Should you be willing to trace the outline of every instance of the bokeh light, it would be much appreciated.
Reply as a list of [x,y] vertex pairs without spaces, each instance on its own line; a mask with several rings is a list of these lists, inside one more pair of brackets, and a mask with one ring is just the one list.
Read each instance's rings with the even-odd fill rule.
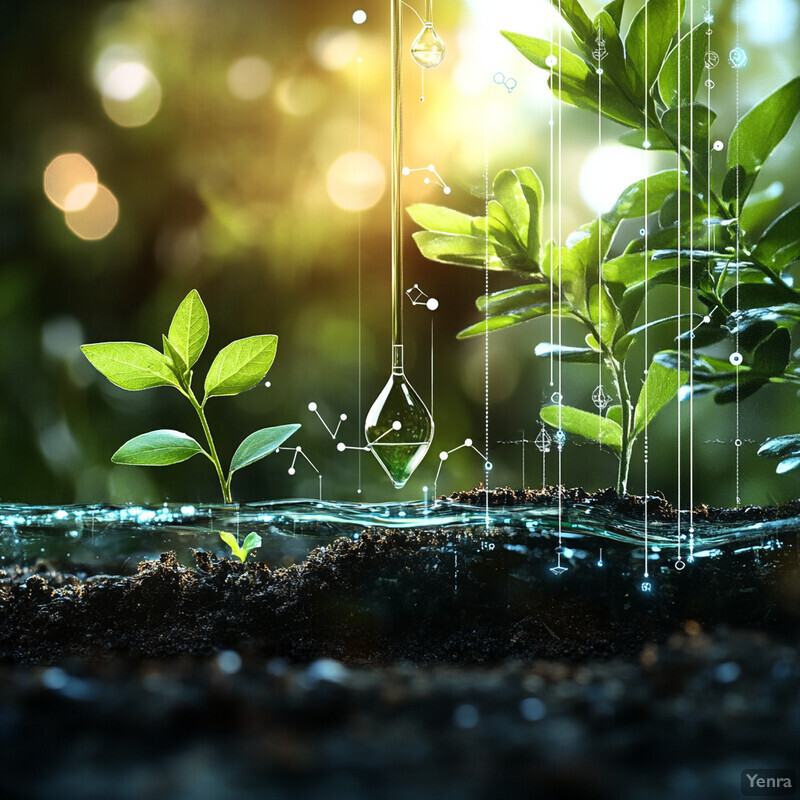
[[323,100],[323,90],[319,81],[311,77],[294,77],[283,80],[276,88],[275,94],[277,103],[280,109],[293,116],[306,116],[315,110]]
[[352,19],[354,23],[360,25],[366,22],[367,16],[365,11],[360,9],[353,12]]
[[119,215],[118,202],[112,192],[104,186],[98,184],[93,199],[83,209],[65,212],[66,224],[78,237],[87,240],[99,240],[108,235],[115,226]]
[[790,40],[795,36],[799,14],[797,3],[792,0],[746,0],[742,3],[741,12],[741,18],[746,35],[753,43],[766,45]]
[[334,203],[341,208],[350,211],[359,211],[367,209],[375,205],[383,194],[386,180],[383,166],[372,154],[361,152],[349,152],[339,157],[329,169],[327,179],[327,190]]
[[236,60],[229,68],[227,74],[227,82],[230,93],[239,99],[247,101],[255,100],[263,96],[269,88],[272,78],[272,69],[268,62],[258,56],[248,56]]
[[590,152],[582,164],[579,177],[579,186],[581,197],[589,208],[596,213],[608,211],[614,204],[621,192],[632,183],[645,177],[649,170],[654,171],[656,159],[651,154],[649,160],[647,152],[620,145],[610,145],[597,148]]
[[117,124],[123,127],[139,127],[151,121],[161,107],[162,93],[160,83],[152,72],[143,62],[135,49],[121,45],[113,45],[101,53],[95,66],[95,80],[101,94],[103,107],[108,116]]
[[82,155],[75,153],[61,154],[51,161],[45,170],[44,177],[44,190],[46,195],[51,202],[63,211],[79,211],[87,206],[95,196],[97,189],[97,173],[93,165]]
[[351,30],[329,28],[320,32],[315,39],[312,48],[313,55],[321,67],[332,71],[344,68],[356,58],[358,51],[359,38],[358,34]]

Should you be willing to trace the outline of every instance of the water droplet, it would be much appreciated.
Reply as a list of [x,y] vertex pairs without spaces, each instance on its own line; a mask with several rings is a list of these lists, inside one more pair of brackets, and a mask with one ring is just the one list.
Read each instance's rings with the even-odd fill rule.
[[428,22],[424,26],[413,42],[410,49],[411,55],[416,64],[424,69],[435,67],[440,64],[444,56],[445,49],[442,41],[434,29],[433,24]]

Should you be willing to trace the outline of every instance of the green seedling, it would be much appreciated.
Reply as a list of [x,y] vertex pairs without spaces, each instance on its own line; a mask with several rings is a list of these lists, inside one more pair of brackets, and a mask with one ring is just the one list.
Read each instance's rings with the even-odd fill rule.
[[243,563],[251,551],[262,546],[262,538],[255,532],[250,532],[245,538],[240,546],[237,539],[232,533],[220,531],[219,535],[223,542],[230,548],[231,556],[237,558]]
[[192,290],[180,304],[173,317],[168,334],[162,336],[163,353],[146,344],[131,342],[109,342],[84,345],[81,350],[92,365],[116,386],[129,391],[136,391],[164,386],[174,388],[187,399],[198,416],[208,449],[186,433],[167,429],[151,431],[132,438],[120,447],[112,457],[113,463],[142,466],[166,466],[183,462],[198,454],[204,455],[214,466],[225,503],[232,503],[231,482],[235,472],[260,460],[272,453],[302,426],[291,424],[260,429],[245,438],[234,453],[227,474],[222,466],[206,415],[206,404],[214,397],[237,395],[253,388],[262,381],[274,361],[278,340],[276,335],[258,335],[235,341],[223,348],[215,357],[205,377],[203,399],[199,401],[192,387],[193,368],[205,348],[210,330],[208,314],[198,291]]

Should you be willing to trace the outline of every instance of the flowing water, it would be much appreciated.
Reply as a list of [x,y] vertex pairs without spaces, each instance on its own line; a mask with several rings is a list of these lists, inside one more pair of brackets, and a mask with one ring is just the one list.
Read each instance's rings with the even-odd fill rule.
[[0,505],[0,566],[31,565],[40,560],[67,572],[131,574],[140,561],[173,550],[185,564],[193,563],[191,548],[200,548],[222,555],[227,551],[217,535],[220,530],[235,533],[241,541],[251,530],[259,533],[263,543],[256,557],[272,566],[299,564],[314,547],[327,545],[339,536],[355,538],[370,527],[401,529],[420,528],[447,533],[447,546],[458,554],[459,542],[470,541],[469,551],[497,548],[539,554],[539,558],[568,565],[576,559],[601,566],[613,554],[641,570],[647,541],[648,565],[677,564],[678,570],[698,559],[710,559],[723,554],[750,554],[754,557],[797,544],[800,518],[755,522],[710,523],[696,518],[691,534],[685,520],[681,527],[680,552],[677,524],[650,520],[645,533],[644,521],[623,518],[595,505],[577,503],[563,506],[561,516],[556,506],[524,506],[487,508],[444,501],[435,502],[358,504],[297,499],[236,506],[203,506],[168,504],[160,506],[73,505],[64,507]]

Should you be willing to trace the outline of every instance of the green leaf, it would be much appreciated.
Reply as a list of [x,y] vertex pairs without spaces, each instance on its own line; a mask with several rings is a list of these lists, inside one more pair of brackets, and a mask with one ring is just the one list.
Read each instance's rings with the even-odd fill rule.
[[606,415],[608,419],[616,423],[621,427],[622,425],[622,405],[613,405],[608,408]]
[[783,374],[788,364],[791,353],[791,333],[785,328],[777,328],[753,350],[752,371],[760,376],[777,376]]
[[764,232],[752,252],[754,258],[778,271],[800,258],[800,202],[779,216]]
[[572,363],[580,363],[597,365],[600,358],[597,351],[591,348],[576,347],[554,344],[547,342],[541,342],[534,347],[534,355],[541,358],[548,358],[551,356],[558,358],[563,362]]
[[[646,133],[644,128],[628,131],[619,136],[619,140],[622,144],[640,149],[646,149],[654,151],[674,151],[674,145],[667,135],[661,129],[650,127]],[[649,143],[649,147],[644,146],[645,141]]]
[[278,337],[274,335],[258,335],[235,341],[223,348],[214,359],[205,380],[205,397],[235,395],[253,388],[265,377],[275,359]]
[[496,176],[493,183],[494,197],[500,204],[513,225],[516,236],[531,263],[539,263],[541,259],[541,240],[543,193],[542,183],[534,171],[527,166],[510,170],[502,170]]
[[[662,66],[658,78],[658,89],[660,97],[666,106],[671,107],[694,102],[700,84],[704,74],[704,61],[707,48],[706,35],[698,36],[698,32],[705,32],[707,25],[702,22],[680,39],[679,44],[672,48]],[[680,72],[680,86],[677,80]]]
[[237,449],[232,459],[230,467],[230,474],[242,468],[250,465],[264,458],[273,452],[301,427],[300,423],[284,425],[260,429],[244,439]]
[[262,538],[255,532],[250,532],[245,538],[241,546],[239,544],[235,536],[231,533],[220,531],[219,535],[222,541],[229,547],[232,557],[238,558],[243,564],[249,553],[262,545]]
[[688,379],[688,372],[676,372],[654,361],[650,365],[645,381],[639,396],[634,415],[634,437],[643,431],[646,425],[650,423],[655,416],[671,399],[677,395],[678,388]]
[[784,460],[779,463],[776,469],[776,474],[783,474],[794,469],[800,465],[800,457],[792,457]]
[[[491,315],[509,312],[513,313],[520,309],[540,304],[546,300],[549,302],[551,287],[550,282],[521,286],[480,296],[475,301],[477,309],[482,313],[487,312]],[[554,302],[558,303],[558,288],[553,286]]]
[[601,340],[607,344],[613,341],[619,321],[618,313],[605,285],[601,295],[599,283],[589,288],[589,316],[599,330]]
[[684,174],[676,169],[669,169],[654,174],[645,179],[637,181],[628,186],[620,195],[611,211],[604,216],[617,222],[627,219],[642,217],[658,209],[669,196],[678,189],[687,187],[688,183]]
[[759,449],[757,453],[759,456],[779,458],[784,459],[788,457],[795,457],[800,456],[800,434],[790,434],[767,440]]
[[637,13],[631,23],[625,41],[629,74],[636,79],[636,93],[641,96],[645,89],[649,91],[656,80],[675,33],[683,16],[686,0],[648,0]]
[[750,237],[762,231],[779,212],[784,189],[783,182],[775,181],[765,189],[757,192],[751,193],[740,215],[740,222],[742,229],[746,231]]
[[625,0],[614,0],[604,6],[604,11],[610,16],[618,31],[621,27],[621,23]]
[[170,386],[179,387],[179,383],[165,356],[146,344],[131,342],[108,342],[84,345],[80,349],[93,366],[114,384],[129,391],[137,391],[162,386]]
[[[492,332],[506,328],[541,317],[549,315],[551,309],[550,302],[531,305],[527,307],[517,309],[514,313],[506,312],[497,316],[491,316],[486,320],[481,320],[458,333],[456,338],[461,339],[483,335],[487,332]],[[567,316],[571,311],[566,304],[556,305],[552,308],[555,316]]]
[[767,283],[756,284],[752,283],[741,283],[725,292],[722,299],[727,308],[736,309],[738,311],[771,307],[786,304],[790,304],[799,298],[793,290],[788,290],[779,284]]
[[549,425],[594,441],[607,446],[617,453],[621,452],[622,444],[622,429],[617,423],[596,413],[591,413],[567,406],[550,405],[541,409],[540,414],[542,420]]
[[[422,255],[430,260],[443,263],[480,268],[485,268],[487,249],[487,244],[484,237],[423,231],[418,231],[413,234],[413,238],[417,245]],[[503,271],[514,269],[505,264],[498,256],[496,248],[490,242],[488,247],[489,263],[489,269]],[[531,264],[528,270],[517,270],[530,272],[537,269],[539,265]]]
[[188,372],[188,368],[181,356],[166,336],[162,334],[163,353],[171,363],[174,372],[179,379]]
[[201,355],[208,339],[210,328],[208,314],[199,293],[193,288],[180,304],[173,317],[168,334],[169,341],[181,357],[186,367],[190,369]]
[[692,152],[695,176],[706,176],[708,161],[710,130],[716,118],[716,114],[703,104],[693,103],[670,108],[661,116],[661,124],[663,129],[673,142],[676,149],[680,146],[684,150]]
[[405,209],[413,221],[421,227],[436,232],[468,235],[472,234],[472,225],[474,217],[442,206],[431,204],[415,204]]
[[591,21],[578,0],[560,0],[560,2],[554,2],[553,4],[580,40],[588,41],[592,30]]
[[755,106],[741,118],[731,134],[728,145],[728,168],[733,169],[740,165],[744,171],[745,175],[739,186],[739,205],[743,203],[763,165],[771,153],[789,131],[800,109],[800,75],[781,87]]
[[154,466],[165,466],[180,463],[200,453],[206,453],[196,440],[184,433],[173,430],[163,429],[153,431],[134,437],[121,446],[114,454],[111,459],[113,463],[129,465]]

